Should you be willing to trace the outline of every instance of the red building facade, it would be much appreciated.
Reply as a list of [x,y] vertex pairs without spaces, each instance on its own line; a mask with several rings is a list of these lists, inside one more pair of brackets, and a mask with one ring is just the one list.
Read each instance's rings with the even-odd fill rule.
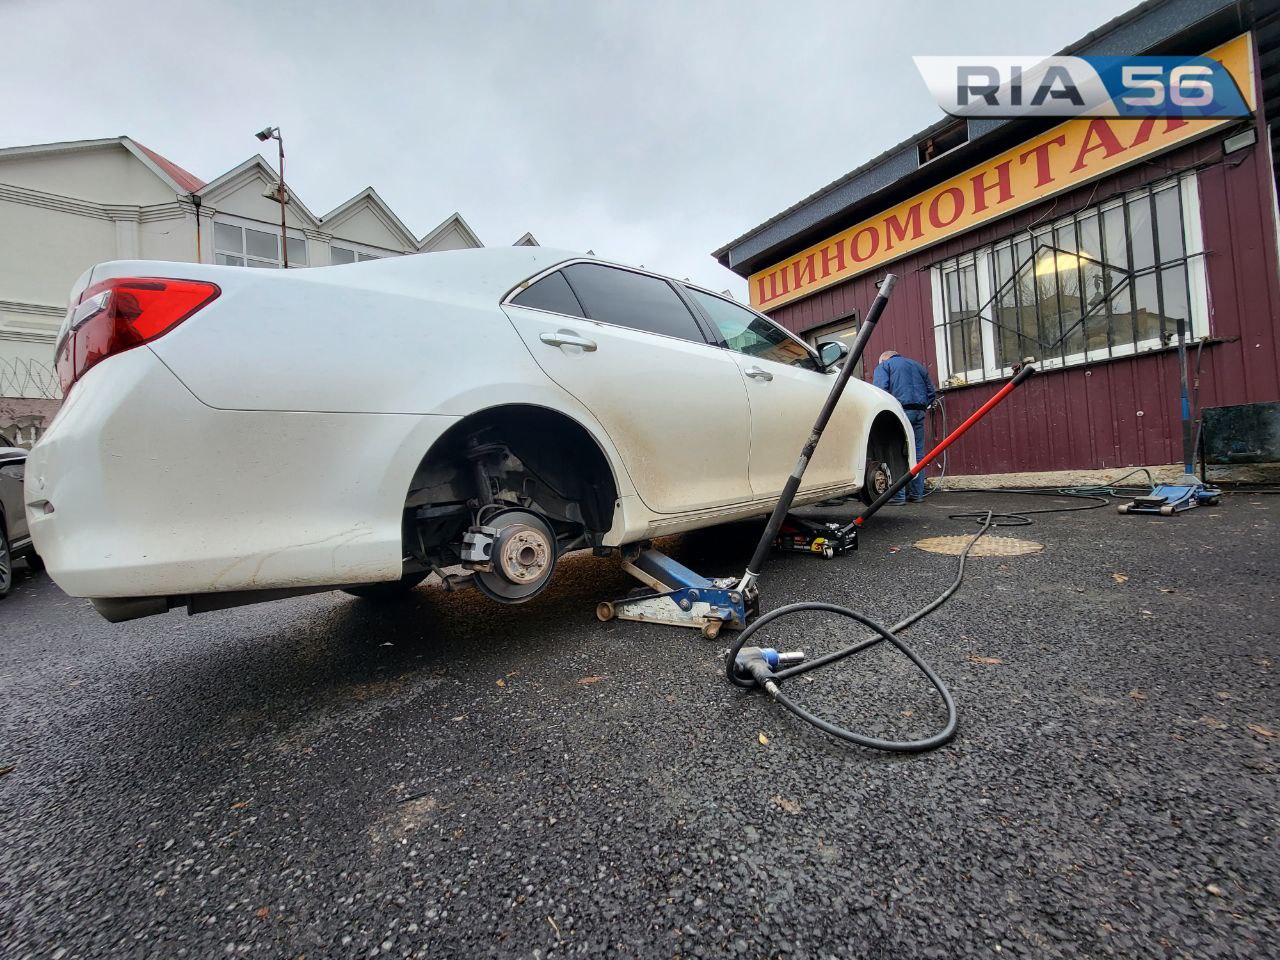
[[[843,255],[860,256],[872,249],[867,225],[886,222],[886,212],[898,211],[895,227],[877,239],[901,237],[915,198],[936,196],[986,163],[1019,156],[1019,147],[1052,139],[1054,128],[1021,139],[1013,129],[964,141],[951,164],[928,160],[895,182],[875,165],[901,163],[902,146],[827,189],[852,197],[859,177],[890,186],[858,197],[840,213],[805,224],[805,205],[823,201],[822,191],[716,254],[761,289],[752,291],[756,305],[785,326],[816,343],[828,330],[849,329],[873,299],[877,282],[888,271],[900,277],[891,302],[867,350],[871,359],[887,348],[923,361],[943,388],[949,422],[958,424],[1006,382],[1017,359],[1033,357],[1042,371],[951,452],[952,475],[1110,468],[1182,462],[1177,332],[1182,327],[1204,407],[1280,400],[1280,277],[1275,180],[1256,39],[1245,34],[1256,109],[1251,119],[1223,124],[978,224],[948,233],[897,257],[882,249],[874,267],[796,295],[805,280],[839,266],[823,248],[833,238],[849,238]],[[1205,52],[1240,25],[1225,8],[1221,19],[1187,28],[1174,18],[1167,23],[1179,52]],[[1179,13],[1173,4],[1149,4],[1109,26],[1116,32],[1135,25],[1149,38],[1151,22],[1135,24],[1136,18]],[[995,175],[976,182],[993,202],[1004,197]],[[1111,152],[1086,130],[1081,149]],[[784,288],[789,301],[772,307],[768,295]],[[1024,150],[1034,188],[1037,156]],[[1141,121],[1113,121],[1117,130],[1132,130]]]

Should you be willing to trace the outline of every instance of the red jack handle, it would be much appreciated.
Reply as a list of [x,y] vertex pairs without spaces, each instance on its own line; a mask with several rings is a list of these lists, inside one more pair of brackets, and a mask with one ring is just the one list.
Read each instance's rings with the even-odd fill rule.
[[1010,394],[1018,386],[1037,371],[1032,365],[1026,365],[1019,370],[1016,375],[983,405],[924,456],[920,457],[914,467],[900,477],[878,498],[871,504],[854,520],[852,525],[859,527],[871,516],[877,512],[933,460],[943,452]]

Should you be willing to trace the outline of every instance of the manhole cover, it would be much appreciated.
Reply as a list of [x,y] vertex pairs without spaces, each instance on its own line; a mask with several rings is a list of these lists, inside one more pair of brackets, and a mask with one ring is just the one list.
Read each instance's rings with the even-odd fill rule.
[[[980,538],[970,552],[969,556],[1018,556],[1040,552],[1045,546],[1039,542],[989,534]],[[972,535],[953,535],[928,538],[915,543],[916,547],[929,552],[953,556],[959,556],[967,543],[972,539]]]

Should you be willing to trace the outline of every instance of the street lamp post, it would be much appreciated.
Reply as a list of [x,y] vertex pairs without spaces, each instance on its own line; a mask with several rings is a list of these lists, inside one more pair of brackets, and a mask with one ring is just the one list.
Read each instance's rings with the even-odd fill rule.
[[268,139],[275,139],[278,144],[279,172],[279,181],[277,189],[277,196],[280,206],[281,225],[280,230],[281,255],[283,268],[288,269],[287,235],[286,230],[286,213],[287,197],[284,176],[284,158],[283,141],[279,127],[267,127],[255,134],[258,140],[265,143]]

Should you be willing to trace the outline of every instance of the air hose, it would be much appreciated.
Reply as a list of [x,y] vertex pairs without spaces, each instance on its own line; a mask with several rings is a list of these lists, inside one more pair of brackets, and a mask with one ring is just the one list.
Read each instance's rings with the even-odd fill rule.
[[[956,575],[950,585],[932,601],[889,628],[852,609],[827,602],[811,601],[789,604],[769,612],[746,627],[737,637],[726,658],[726,677],[737,686],[750,688],[761,687],[777,702],[798,717],[830,735],[860,746],[896,753],[918,753],[942,747],[955,736],[958,719],[954,701],[946,685],[927,663],[897,635],[935,611],[954,595],[963,582],[967,559],[973,546],[992,526],[992,514],[988,513],[986,523],[967,542],[960,555]],[[947,715],[943,728],[937,734],[918,740],[896,741],[869,736],[834,724],[807,710],[782,692],[780,685],[784,680],[831,665],[887,640],[906,656],[926,677],[942,699]],[[772,649],[746,645],[756,633],[779,619],[807,611],[826,613],[850,619],[873,631],[872,635],[843,648],[809,661],[775,670],[787,661],[787,656]]]

